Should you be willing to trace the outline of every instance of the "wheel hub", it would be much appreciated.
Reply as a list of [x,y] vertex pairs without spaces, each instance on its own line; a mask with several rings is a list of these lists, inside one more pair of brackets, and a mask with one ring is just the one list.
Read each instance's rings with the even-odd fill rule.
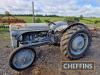
[[15,67],[20,68],[24,68],[31,64],[34,59],[35,55],[32,51],[28,50],[22,50],[18,53],[17,53],[13,59],[13,63]]
[[80,54],[84,52],[88,44],[88,38],[87,34],[83,33],[78,33],[78,35],[77,33],[73,39],[72,38],[71,47],[71,52],[76,55]]
[[83,37],[82,36],[78,36],[73,40],[72,44],[72,48],[76,50],[79,50],[83,48],[84,44],[84,42],[85,42]]

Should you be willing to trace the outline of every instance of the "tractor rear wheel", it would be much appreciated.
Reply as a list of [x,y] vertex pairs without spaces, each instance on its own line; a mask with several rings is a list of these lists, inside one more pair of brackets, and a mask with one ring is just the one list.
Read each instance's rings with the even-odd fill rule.
[[86,55],[87,51],[88,51],[91,44],[92,38],[91,39],[91,34],[87,28],[81,25],[75,25],[71,27],[66,31],[64,32],[61,38],[60,46],[61,50],[61,51],[64,55],[70,59],[75,59],[73,60],[78,59]]

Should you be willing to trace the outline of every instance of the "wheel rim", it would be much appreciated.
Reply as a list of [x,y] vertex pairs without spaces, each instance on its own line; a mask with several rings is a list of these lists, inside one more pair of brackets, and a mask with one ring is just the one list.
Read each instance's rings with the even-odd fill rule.
[[22,50],[21,50],[15,54],[14,58],[13,56],[13,61],[12,61],[14,66],[17,68],[22,69],[27,67],[31,65],[34,60],[35,56],[35,54],[32,50],[28,49],[24,49]]
[[71,53],[75,55],[78,55],[83,53],[86,49],[89,43],[88,42],[88,35],[85,33],[78,33],[78,35],[77,33],[73,39],[72,38],[71,45]]

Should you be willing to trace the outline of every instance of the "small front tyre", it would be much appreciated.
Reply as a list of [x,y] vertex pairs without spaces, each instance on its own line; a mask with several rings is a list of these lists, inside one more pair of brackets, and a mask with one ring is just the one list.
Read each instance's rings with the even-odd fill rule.
[[28,68],[32,65],[35,60],[36,56],[36,53],[34,49],[29,47],[20,47],[18,48],[17,48],[13,51],[15,52],[12,52],[11,56],[10,54],[9,64],[11,68],[17,71],[19,71],[24,70]]

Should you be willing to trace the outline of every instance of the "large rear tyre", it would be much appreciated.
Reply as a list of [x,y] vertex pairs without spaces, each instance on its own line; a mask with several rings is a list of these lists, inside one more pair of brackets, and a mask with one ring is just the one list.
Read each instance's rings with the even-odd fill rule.
[[80,28],[79,25],[74,25],[76,26],[73,26],[65,32],[63,34],[61,38],[60,46],[61,50],[62,53],[68,58],[72,60],[73,58],[75,60],[83,57],[87,54],[87,50],[88,51],[91,44],[92,38],[91,39],[91,34],[88,29],[87,30],[84,26]]
[[25,47],[20,47],[16,49],[15,49],[10,56],[9,63],[10,67],[15,70],[18,71],[24,70],[28,68],[32,65],[35,60],[36,56],[36,53],[34,49],[33,48]]

